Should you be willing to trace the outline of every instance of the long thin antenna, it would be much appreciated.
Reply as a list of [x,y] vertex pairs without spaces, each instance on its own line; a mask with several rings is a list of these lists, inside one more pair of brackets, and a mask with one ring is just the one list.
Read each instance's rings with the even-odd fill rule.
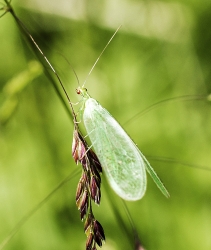
[[104,52],[110,43],[113,39],[114,37],[121,27],[121,24],[116,30],[115,32],[110,39],[102,51],[92,67],[87,76],[82,86],[82,89],[86,83],[88,78],[92,72],[97,63]]
[[[43,52],[32,36],[29,31],[23,23],[16,15],[11,5],[10,6],[10,1],[6,0],[4,0],[8,7],[7,11],[11,13],[20,26],[22,27],[29,37],[38,50],[53,72],[58,80],[66,96],[71,108],[74,120],[75,125],[76,123],[76,115],[74,111],[72,103],[68,94],[58,74]],[[78,78],[74,70],[73,71],[76,76],[77,80],[78,82]]]

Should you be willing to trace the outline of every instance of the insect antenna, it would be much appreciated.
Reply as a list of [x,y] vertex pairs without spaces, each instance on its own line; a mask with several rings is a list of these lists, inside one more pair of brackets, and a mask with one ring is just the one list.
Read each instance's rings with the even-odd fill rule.
[[[61,79],[56,71],[44,53],[41,49],[40,47],[34,39],[27,28],[22,21],[18,18],[13,9],[11,5],[10,6],[10,1],[6,0],[5,1],[5,2],[7,5],[7,12],[10,12],[15,19],[19,26],[23,29],[30,39],[35,46],[46,62],[49,66],[52,71],[55,75],[66,97],[71,108],[72,113],[74,121],[74,124],[76,124],[76,115],[73,108],[73,105],[67,92],[63,84]],[[70,65],[76,77],[78,83],[79,85],[79,80],[77,75],[75,71],[71,65]]]
[[121,27],[121,24],[116,30],[110,39],[107,43],[103,50],[102,50],[100,54],[96,60],[94,64],[88,74],[82,86],[82,88],[84,87],[88,79],[96,65],[102,55],[110,43],[113,39],[114,37]]

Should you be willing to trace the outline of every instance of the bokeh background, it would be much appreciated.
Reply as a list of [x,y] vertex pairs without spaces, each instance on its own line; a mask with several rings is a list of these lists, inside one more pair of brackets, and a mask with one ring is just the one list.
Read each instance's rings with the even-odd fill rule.
[[[32,0],[13,0],[12,4],[17,14],[30,31],[59,74],[73,102],[77,102],[80,98],[76,94],[77,81],[71,67],[75,70],[82,84],[95,61],[118,26],[123,25],[101,58],[86,83],[90,95],[99,101],[123,126],[149,160],[171,194],[171,198],[166,200],[149,177],[146,195],[142,200],[127,204],[140,238],[145,248],[149,250],[188,249],[211,249],[211,124],[211,108],[210,104],[211,78],[211,2],[207,0],[201,1],[166,1],[114,0],[100,1],[64,0]],[[68,181],[56,188],[65,178],[81,168],[72,161],[71,150],[73,123],[51,82],[45,75],[39,61],[9,12],[0,19],[0,172],[0,243],[8,239],[8,245],[0,244],[0,249],[10,250],[85,249],[86,238],[75,203],[75,190],[80,174],[70,177]],[[104,227],[106,238],[103,250],[134,249],[132,229],[122,202],[105,184],[103,179],[102,202],[99,207],[94,206],[94,214]],[[10,240],[11,232],[17,232]],[[55,189],[52,195],[47,196]]]

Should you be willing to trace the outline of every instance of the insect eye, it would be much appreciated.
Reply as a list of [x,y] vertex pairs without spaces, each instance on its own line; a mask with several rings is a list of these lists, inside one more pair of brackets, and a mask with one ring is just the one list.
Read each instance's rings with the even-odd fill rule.
[[80,89],[76,89],[76,93],[78,94],[82,94],[81,93]]

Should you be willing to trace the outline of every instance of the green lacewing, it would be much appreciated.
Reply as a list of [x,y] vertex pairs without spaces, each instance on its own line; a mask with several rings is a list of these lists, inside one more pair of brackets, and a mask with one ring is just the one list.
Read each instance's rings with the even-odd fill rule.
[[145,193],[147,184],[146,169],[158,187],[165,196],[170,197],[168,192],[148,161],[125,131],[116,120],[112,117],[110,113],[99,104],[95,99],[91,98],[87,92],[87,89],[83,87],[79,87],[76,92],[81,95],[83,99],[82,113],[82,119],[91,142],[96,154],[102,166],[103,170],[112,189],[123,199],[133,201],[141,199]]

